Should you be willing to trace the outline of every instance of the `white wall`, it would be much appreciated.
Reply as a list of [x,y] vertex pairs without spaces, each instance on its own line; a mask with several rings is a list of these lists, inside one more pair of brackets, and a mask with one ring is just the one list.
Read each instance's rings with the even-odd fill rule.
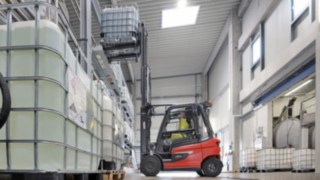
[[261,13],[263,13],[268,5],[270,0],[254,0],[253,2],[252,0],[244,15],[243,14],[242,27],[243,36],[245,33],[250,31],[252,28],[256,26],[256,21],[258,21]]
[[226,41],[221,48],[208,74],[209,98],[213,100],[213,104],[210,110],[209,116],[213,131],[218,131],[228,125],[230,120],[230,97],[228,83],[229,85],[229,69],[228,48],[228,44]]
[[215,99],[214,103],[211,108],[209,116],[213,131],[216,132],[230,124],[230,108],[229,104],[230,100],[229,93],[229,87],[228,89],[224,91],[222,95]]
[[[196,84],[196,76],[194,75],[186,75],[188,76],[174,77],[170,78],[152,79],[151,83],[152,89],[152,95],[153,97],[158,96],[167,96],[182,95],[186,95],[195,94]],[[141,97],[140,86],[140,81],[136,81],[136,97],[140,98]]]
[[229,83],[229,74],[230,76],[229,69],[228,49],[228,44],[224,43],[222,47],[221,46],[220,51],[213,64],[208,74],[208,76],[209,98],[214,99],[219,96],[224,89]]
[[[273,8],[273,12],[266,12],[266,6],[275,1],[269,0],[257,0],[253,1],[252,0],[250,5],[243,17],[242,26],[243,33],[239,40],[239,44],[243,49],[242,59],[243,69],[243,77],[242,90],[240,93],[240,101],[243,101],[248,98],[254,93],[262,93],[263,91],[258,89],[262,89],[265,87],[270,87],[272,86],[271,82],[276,83],[271,81],[277,73],[281,72],[285,68],[291,65],[296,67],[290,67],[293,69],[299,67],[306,59],[301,60],[297,63],[293,65],[292,63],[294,59],[302,51],[314,41],[318,30],[316,21],[312,22],[311,19],[311,11],[310,9],[309,14],[298,26],[298,36],[295,40],[291,41],[291,13],[290,0],[282,0],[272,4],[278,5]],[[265,47],[265,68],[260,72],[258,72],[252,80],[248,78],[250,74],[249,63],[252,60],[248,54],[248,45],[243,42],[248,42],[250,36],[246,33],[251,31],[252,27],[256,27],[260,23],[258,17],[265,17],[260,21],[264,21]],[[279,79],[282,77],[277,77]]]

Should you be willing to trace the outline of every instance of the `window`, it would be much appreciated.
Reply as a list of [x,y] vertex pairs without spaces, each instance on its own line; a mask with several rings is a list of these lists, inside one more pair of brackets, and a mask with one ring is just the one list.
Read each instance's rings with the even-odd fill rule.
[[307,11],[307,9],[309,5],[309,0],[292,0],[292,20],[295,20],[301,16],[306,9]]
[[252,64],[254,65],[260,61],[261,57],[261,39],[260,34],[255,40],[253,43],[252,48]]
[[[291,0],[291,21],[292,19],[291,26],[291,41],[295,40],[298,35],[298,27],[301,22],[308,17],[309,13],[310,6],[314,7],[315,4],[313,0]],[[315,19],[315,15],[312,15],[311,19],[312,21]],[[312,3],[309,2],[312,1]],[[315,13],[313,12],[312,12],[313,14]]]
[[191,110],[190,112],[183,110],[184,111],[178,110],[180,111],[174,110],[170,112],[170,120],[167,125],[166,128],[166,130],[167,132],[174,131],[189,129],[193,129],[194,127],[193,120],[192,122]]
[[263,26],[264,25],[260,24],[259,29],[256,34],[252,36],[250,45],[251,47],[251,78],[253,79],[256,73],[257,72],[264,69],[264,53],[263,34]]

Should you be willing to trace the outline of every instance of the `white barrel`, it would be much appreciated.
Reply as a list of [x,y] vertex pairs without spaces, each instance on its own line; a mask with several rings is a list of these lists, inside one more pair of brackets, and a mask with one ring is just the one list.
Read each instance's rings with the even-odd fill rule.
[[300,120],[295,118],[291,118],[283,121],[276,126],[273,131],[274,132],[273,141],[276,148],[281,148],[290,147],[297,148],[297,150],[300,146],[300,141],[301,127]]

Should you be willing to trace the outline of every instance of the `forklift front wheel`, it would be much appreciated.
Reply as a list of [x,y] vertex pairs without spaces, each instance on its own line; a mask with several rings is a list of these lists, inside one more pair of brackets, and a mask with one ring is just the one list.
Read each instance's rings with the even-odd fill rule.
[[208,159],[203,163],[202,168],[203,173],[204,171],[205,176],[211,177],[215,177],[219,175],[221,173],[223,166],[222,162],[218,159],[214,157]]
[[161,168],[161,162],[159,158],[154,155],[148,155],[144,157],[143,158],[141,162],[141,172],[146,176],[155,176],[160,172]]

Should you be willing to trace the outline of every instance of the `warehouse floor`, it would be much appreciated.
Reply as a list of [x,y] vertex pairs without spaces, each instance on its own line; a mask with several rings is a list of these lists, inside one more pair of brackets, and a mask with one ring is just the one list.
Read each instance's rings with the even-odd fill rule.
[[287,172],[265,173],[223,173],[218,176],[219,177],[213,178],[200,178],[196,173],[190,172],[161,172],[163,173],[159,173],[157,177],[145,177],[144,175],[140,174],[127,174],[125,180],[131,180],[144,179],[148,180],[155,179],[171,179],[175,180],[194,179],[204,180],[211,179],[216,179],[223,180],[234,179],[239,180],[237,179],[250,180],[303,180],[319,180],[320,178],[320,174],[312,173],[295,173]]

